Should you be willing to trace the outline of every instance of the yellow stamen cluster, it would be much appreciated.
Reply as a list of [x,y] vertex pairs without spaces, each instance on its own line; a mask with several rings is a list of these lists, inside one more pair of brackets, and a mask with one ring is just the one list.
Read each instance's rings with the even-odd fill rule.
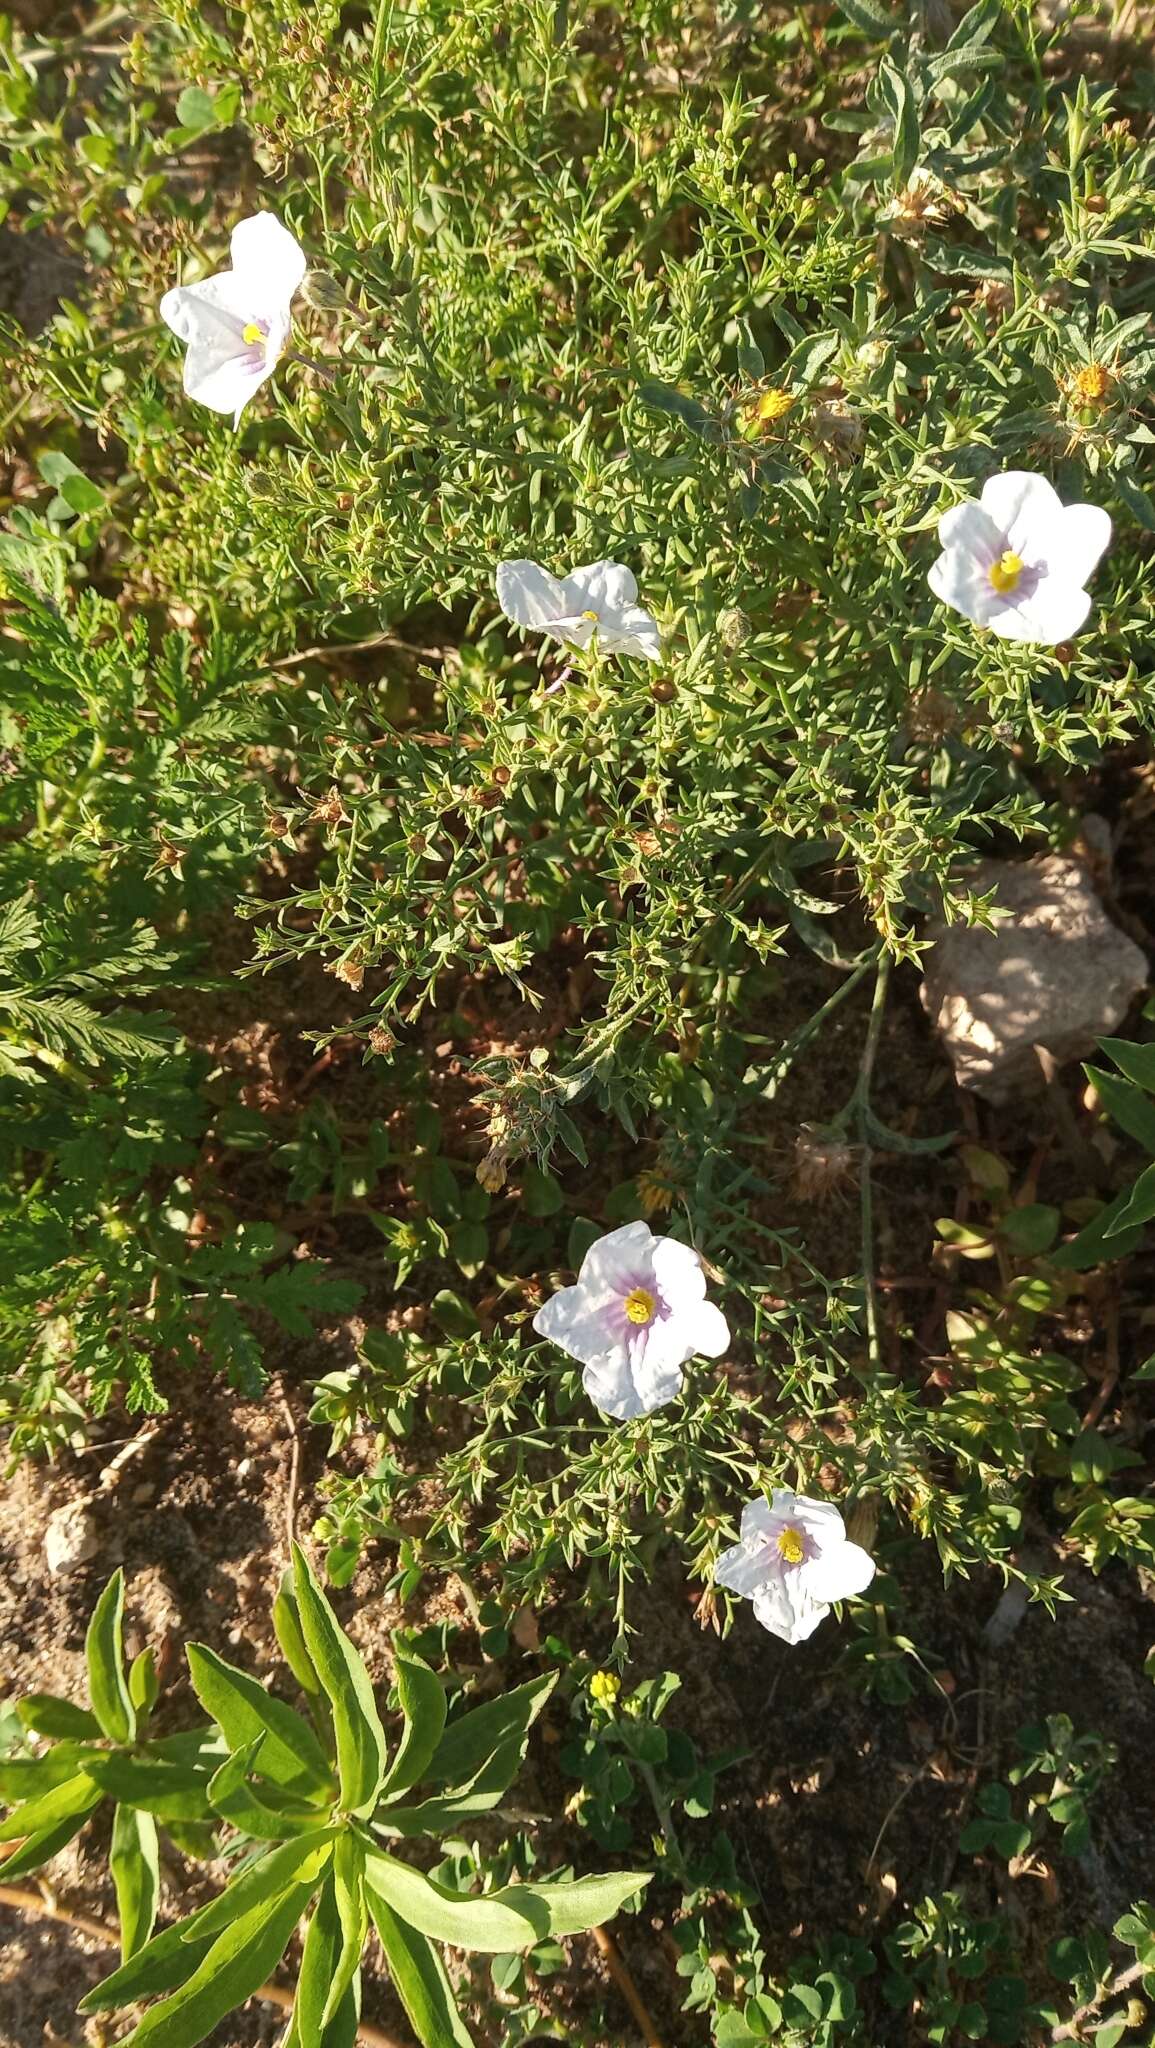
[[989,580],[995,591],[1001,595],[1009,594],[1015,590],[1020,580],[1024,567],[1021,557],[1011,550],[1006,550],[992,566],[989,572]]
[[1115,379],[1105,365],[1093,363],[1081,367],[1071,381],[1071,393],[1079,404],[1087,406],[1101,405],[1107,400]]
[[255,322],[249,322],[243,327],[242,338],[247,345],[254,345],[264,340],[264,334],[262,328]]
[[786,1564],[797,1565],[803,1561],[805,1554],[805,1544],[801,1533],[795,1526],[787,1526],[777,1536],[777,1546],[779,1554]]
[[599,615],[597,611],[592,609],[588,609],[583,611],[580,615],[585,620],[597,623],[599,619]]
[[625,1298],[625,1310],[628,1320],[633,1324],[640,1327],[652,1322],[656,1307],[656,1301],[654,1295],[646,1289],[640,1286],[633,1289]]

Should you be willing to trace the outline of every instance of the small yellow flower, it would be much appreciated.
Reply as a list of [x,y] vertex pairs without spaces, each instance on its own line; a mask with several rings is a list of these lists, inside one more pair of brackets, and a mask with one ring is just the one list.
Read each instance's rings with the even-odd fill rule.
[[792,409],[795,403],[795,395],[780,387],[769,387],[741,408],[741,416],[746,435],[754,437],[765,432]]
[[1080,368],[1071,380],[1068,388],[1071,397],[1081,406],[1101,406],[1108,400],[1115,382],[1112,372],[1104,364],[1090,363]]
[[600,1669],[592,1675],[589,1682],[590,1697],[596,1704],[609,1708],[616,1702],[621,1690],[621,1681],[614,1673]]

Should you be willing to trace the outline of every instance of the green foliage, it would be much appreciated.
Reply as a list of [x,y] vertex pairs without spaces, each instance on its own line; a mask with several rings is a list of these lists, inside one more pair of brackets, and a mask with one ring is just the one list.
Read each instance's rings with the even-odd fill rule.
[[[85,2011],[115,2010],[159,1996],[127,2039],[164,2048],[193,2048],[271,1975],[301,1915],[309,1913],[291,2032],[302,2048],[335,2048],[354,2039],[360,2007],[360,1962],[371,1917],[381,1937],[394,1981],[424,2048],[469,2041],[434,1944],[504,1952],[600,1926],[649,1883],[646,1871],[508,1884],[473,1897],[437,1881],[382,1846],[383,1839],[437,1836],[453,1821],[491,1810],[508,1790],[524,1756],[529,1726],[549,1687],[531,1684],[447,1722],[444,1692],[432,1669],[402,1643],[395,1644],[395,1684],[403,1731],[392,1761],[367,1672],[299,1549],[277,1615],[309,1662],[309,1698],[326,1704],[315,1725],[203,1646],[189,1645],[190,1672],[210,1723],[182,1735],[152,1738],[149,1667],[126,1669],[123,1644],[123,1576],[114,1574],[94,1608],[86,1642],[92,1714],[43,1697],[16,1705],[25,1726],[57,1738],[43,1755],[0,1762],[0,1798],[14,1807],[0,1838],[21,1845],[0,1864],[5,1878],[37,1869],[78,1832],[106,1795],[116,1803],[109,1857],[122,1917],[122,1964],[84,2000]],[[222,1823],[230,1830],[235,1872],[219,1896],[178,1925],[153,1934],[159,1891],[158,1823],[184,1848],[194,1841],[209,1855]],[[401,1798],[424,1782],[439,1795],[406,1807]]]

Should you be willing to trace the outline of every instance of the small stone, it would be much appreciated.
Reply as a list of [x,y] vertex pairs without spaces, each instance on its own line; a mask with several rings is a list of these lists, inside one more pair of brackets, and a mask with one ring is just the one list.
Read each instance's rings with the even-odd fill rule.
[[1114,1031],[1149,978],[1147,956],[1107,917],[1086,867],[1070,857],[1054,855],[1019,863],[990,860],[979,864],[967,878],[976,896],[995,892],[995,929],[932,923],[921,998],[952,1062],[957,1082],[998,1104],[1042,1088],[1045,1076],[1036,1047],[1060,1064],[1089,1054],[1098,1038]]
[[73,1572],[96,1556],[99,1546],[96,1523],[86,1501],[73,1501],[54,1511],[49,1517],[45,1528],[43,1542],[45,1559],[49,1572],[54,1576],[62,1576]]

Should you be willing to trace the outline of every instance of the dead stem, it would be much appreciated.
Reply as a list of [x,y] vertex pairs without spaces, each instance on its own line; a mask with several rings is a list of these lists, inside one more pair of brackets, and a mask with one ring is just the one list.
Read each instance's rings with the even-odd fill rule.
[[604,1927],[592,1929],[593,1937],[603,1956],[608,1972],[640,2028],[647,2048],[663,2048],[662,2040],[633,1980],[612,1938]]

